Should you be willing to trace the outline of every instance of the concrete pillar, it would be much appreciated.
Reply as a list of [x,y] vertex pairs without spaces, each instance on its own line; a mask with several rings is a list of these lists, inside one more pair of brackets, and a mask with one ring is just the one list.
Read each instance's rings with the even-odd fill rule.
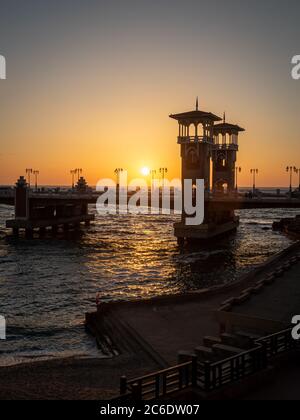
[[17,237],[18,235],[19,237],[19,229],[20,228],[17,227],[13,228],[12,233],[13,231],[13,235]]
[[53,225],[52,228],[52,234],[55,236],[56,235],[58,230],[58,226],[57,225]]
[[39,233],[41,237],[45,236],[46,232],[46,228],[44,227],[40,227]]
[[25,235],[26,239],[31,239],[33,238],[33,234],[34,232],[32,228],[26,228],[25,231]]

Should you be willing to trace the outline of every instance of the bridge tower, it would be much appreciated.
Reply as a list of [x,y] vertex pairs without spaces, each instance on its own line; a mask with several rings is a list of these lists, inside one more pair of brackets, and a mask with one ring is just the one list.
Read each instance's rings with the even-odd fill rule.
[[200,111],[197,98],[196,105],[196,109],[192,111],[183,113],[170,115],[170,118],[177,120],[179,125],[178,143],[181,148],[182,176],[182,180],[187,179],[192,179],[196,184],[196,179],[204,179],[205,189],[208,193],[210,190],[210,166],[212,147],[214,143],[214,139],[213,135],[214,131],[214,122],[223,120],[221,118],[209,112]]
[[230,194],[234,192],[236,188],[236,172],[235,170],[237,157],[237,153],[239,148],[238,143],[238,139],[239,133],[245,131],[245,130],[237,125],[230,124],[226,122],[225,113],[224,114],[223,122],[219,124],[214,125],[214,144],[212,148],[213,176],[213,180],[212,184],[214,193],[222,193],[226,192]]
[[[197,98],[195,110],[178,114],[171,114],[170,118],[177,120],[179,125],[178,143],[181,149],[181,165],[182,189],[184,195],[184,179],[193,179],[193,185],[196,185],[196,179],[203,179],[205,186],[205,216],[203,224],[191,226],[186,223],[187,216],[183,209],[181,221],[174,224],[174,232],[179,243],[195,240],[207,240],[236,229],[239,223],[238,219],[235,215],[233,210],[226,208],[222,202],[218,203],[214,202],[210,189],[211,179],[211,164],[213,159],[213,186],[218,180],[230,184],[230,189],[234,183],[235,177],[234,172],[236,159],[237,145],[237,136],[238,132],[244,130],[237,126],[230,126],[225,122],[215,125],[216,122],[222,122],[222,118],[210,112],[199,111],[198,100]],[[216,133],[223,133],[224,129],[228,136],[228,148],[227,145],[227,138],[225,135],[224,151],[219,145],[218,141],[219,137]],[[224,168],[216,164],[223,155],[219,155],[220,151],[227,153],[221,164],[226,164]]]

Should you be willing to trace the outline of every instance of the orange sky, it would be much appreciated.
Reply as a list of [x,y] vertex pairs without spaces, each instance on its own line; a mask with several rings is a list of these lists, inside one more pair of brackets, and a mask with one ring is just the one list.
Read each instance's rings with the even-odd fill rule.
[[[190,0],[193,10],[167,8],[167,1],[159,8],[144,2],[132,9],[111,9],[107,4],[101,12],[96,3],[82,11],[84,4],[74,1],[72,9],[61,6],[34,9],[18,16],[4,10],[0,22],[0,37],[7,64],[8,79],[0,82],[1,147],[0,154],[0,184],[12,184],[28,167],[40,170],[40,184],[65,185],[71,183],[70,168],[82,167],[88,183],[94,186],[101,177],[114,177],[113,171],[117,167],[127,168],[131,177],[140,176],[141,167],[146,166],[152,169],[168,166],[170,178],[180,176],[180,150],[176,142],[178,131],[176,122],[168,118],[168,114],[192,110],[198,94],[200,109],[222,115],[226,110],[228,122],[237,123],[247,130],[240,135],[240,149],[238,163],[243,169],[239,179],[241,186],[251,186],[250,168],[259,168],[258,186],[287,186],[289,180],[284,168],[288,165],[300,166],[300,146],[298,134],[300,82],[293,81],[290,76],[290,58],[296,52],[293,47],[296,43],[290,24],[294,18],[293,7],[289,12],[274,8],[270,18],[268,10],[245,10],[236,6],[232,10],[222,9],[214,22],[208,21],[212,11],[209,5],[203,7],[196,20],[193,13],[200,6]],[[276,29],[280,22],[282,30],[279,35]]]

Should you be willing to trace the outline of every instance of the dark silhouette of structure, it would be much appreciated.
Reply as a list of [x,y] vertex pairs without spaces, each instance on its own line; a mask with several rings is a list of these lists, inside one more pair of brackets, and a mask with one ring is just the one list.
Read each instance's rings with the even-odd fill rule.
[[[178,142],[181,148],[183,195],[184,193],[184,179],[192,179],[193,186],[196,186],[196,179],[204,179],[206,198],[206,202],[209,198],[211,179],[211,168],[213,176],[213,188],[212,192],[215,194],[228,192],[229,194],[235,192],[236,178],[235,166],[237,157],[239,132],[244,131],[241,127],[226,122],[224,113],[223,123],[214,124],[223,120],[219,117],[211,112],[206,112],[199,110],[198,101],[197,97],[196,108],[194,111],[171,115],[170,118],[177,120],[179,124],[179,131]],[[233,209],[229,210],[223,207],[222,203],[217,207],[209,208],[206,204],[204,224],[197,226],[186,226],[185,220],[186,216],[183,211],[181,223],[175,223],[175,235],[181,244],[184,240],[207,239],[217,236],[236,229],[239,223],[239,219],[235,215]]]
[[[185,220],[187,216],[183,210],[181,222],[175,224],[175,235],[180,243],[186,240],[206,240],[235,230],[239,224],[239,218],[234,214],[234,209],[277,208],[300,208],[300,200],[296,195],[272,197],[258,196],[247,197],[237,193],[237,175],[240,168],[236,166],[239,134],[245,130],[238,125],[227,123],[225,115],[223,119],[212,113],[199,110],[198,97],[195,110],[169,116],[178,122],[179,128],[178,143],[181,149],[182,173],[182,180],[190,179],[196,188],[196,179],[203,179],[205,184],[205,218],[203,224],[196,226],[187,226]],[[66,229],[71,225],[77,226],[82,222],[88,223],[95,217],[88,214],[88,204],[96,203],[100,193],[91,190],[87,185],[84,178],[80,176],[82,169],[78,168],[71,171],[72,179],[72,192],[54,192],[32,191],[23,176],[19,178],[14,192],[12,188],[0,189],[0,204],[15,205],[16,215],[15,220],[7,220],[7,227],[12,228],[16,235],[23,227],[29,237],[34,229],[39,227],[42,233],[47,226],[51,226],[55,232],[60,224]],[[159,168],[163,181],[168,168]],[[115,173],[119,178],[122,168],[116,168]],[[32,169],[26,169],[29,183]],[[174,198],[171,194],[171,208],[174,208]],[[300,169],[295,168],[294,171],[300,175]],[[76,174],[79,182],[74,186]],[[163,206],[161,195],[159,207]],[[151,171],[152,178],[157,172]],[[182,187],[184,195],[184,181]]]
[[214,135],[214,143],[212,147],[213,177],[213,191],[223,193],[227,192],[232,193],[236,191],[236,170],[235,172],[237,157],[237,153],[239,149],[238,140],[239,132],[246,131],[237,125],[227,123],[224,115],[223,123],[215,125],[213,129]]
[[15,212],[15,219],[6,221],[6,228],[12,228],[15,235],[18,235],[20,229],[24,229],[27,238],[32,238],[35,229],[39,229],[41,235],[43,235],[47,227],[52,227],[52,230],[55,234],[61,225],[66,232],[71,227],[78,228],[82,221],[87,225],[94,219],[94,215],[88,214],[88,205],[90,197],[88,196],[89,189],[85,180],[82,176],[76,186],[76,192],[71,194],[66,194],[62,195],[56,194],[42,194],[32,193],[24,177],[22,175],[17,182],[15,188],[14,196]]

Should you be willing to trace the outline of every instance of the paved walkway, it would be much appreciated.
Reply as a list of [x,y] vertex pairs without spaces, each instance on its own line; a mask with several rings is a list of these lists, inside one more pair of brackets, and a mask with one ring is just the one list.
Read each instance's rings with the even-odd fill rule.
[[276,280],[273,284],[265,288],[265,290],[261,293],[253,297],[241,306],[237,308],[237,312],[247,315],[282,322],[287,324],[291,323],[292,317],[299,314],[300,316],[300,262],[294,266],[281,277]]
[[[237,296],[245,289],[265,277],[267,273],[279,266],[285,261],[287,257],[291,257],[295,251],[289,255],[278,258],[266,267],[261,273],[248,276],[242,283],[237,285],[232,289],[217,293],[211,296],[205,296],[190,300],[186,298],[171,299],[168,303],[167,298],[147,303],[116,305],[111,308],[114,317],[129,326],[131,330],[145,342],[169,364],[177,363],[177,354],[179,350],[191,350],[202,344],[202,338],[207,335],[219,335],[219,326],[214,317],[214,313],[223,301],[233,296]],[[287,273],[283,279],[264,289],[262,293],[246,304],[244,311],[248,311],[255,316],[267,316],[271,313],[279,319],[290,320],[290,314],[299,312],[296,306],[300,299],[300,263]],[[243,306],[239,306],[238,311],[242,310]]]

